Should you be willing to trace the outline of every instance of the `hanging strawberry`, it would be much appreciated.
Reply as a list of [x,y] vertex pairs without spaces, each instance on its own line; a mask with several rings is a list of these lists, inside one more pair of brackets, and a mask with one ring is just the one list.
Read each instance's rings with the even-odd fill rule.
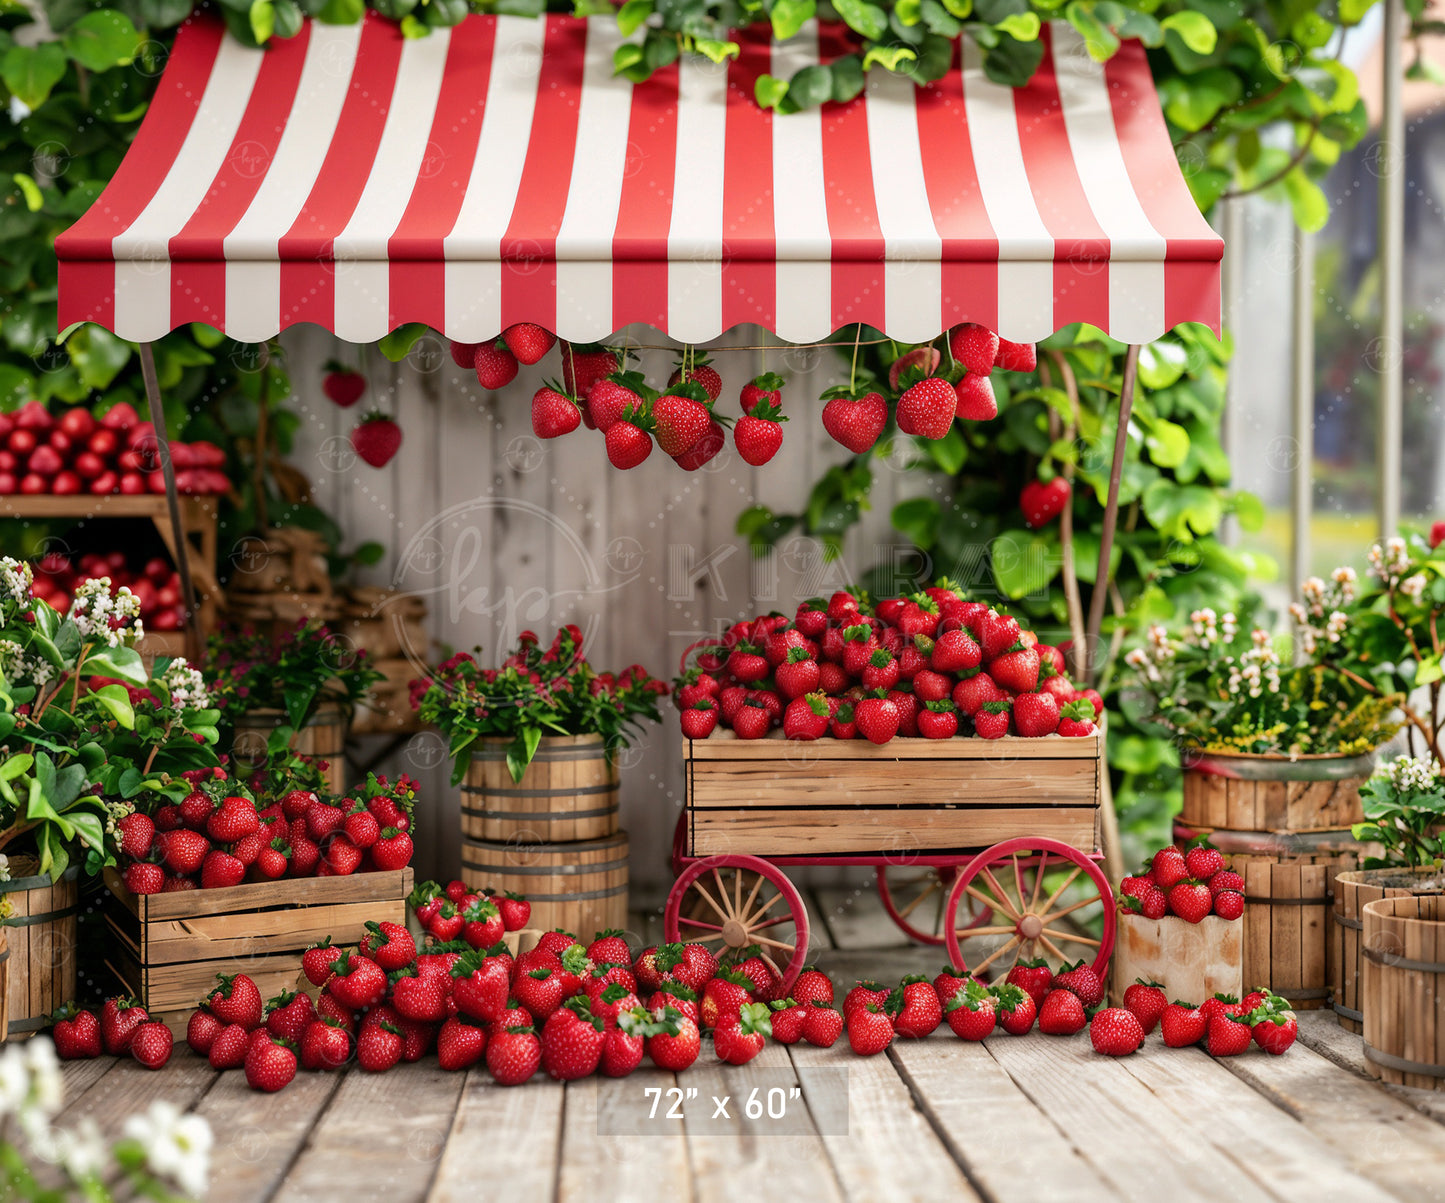
[[760,402],[781,405],[781,389],[786,381],[775,373],[767,372],[756,377],[744,385],[740,392],[740,403],[743,414],[751,413]]
[[836,441],[856,454],[861,454],[873,446],[885,427],[888,415],[887,402],[881,394],[872,390],[858,397],[848,386],[838,386],[823,392],[822,399],[826,401],[822,414],[822,422],[828,434]]
[[324,365],[323,391],[328,398],[340,407],[349,407],[357,402],[365,392],[367,384],[366,378],[358,371],[335,360],[330,360]]
[[474,367],[476,351],[485,344],[460,342],[456,340],[449,340],[449,352],[453,361],[458,367],[470,369]]
[[1070,498],[1071,487],[1068,481],[1061,476],[1056,476],[1047,482],[1031,481],[1024,486],[1020,495],[1020,505],[1027,525],[1032,529],[1040,529],[1062,513]]
[[629,418],[619,417],[606,430],[605,440],[608,459],[614,467],[624,470],[634,468],[647,459],[653,449],[653,441],[649,434]]
[[574,431],[581,423],[581,413],[578,403],[553,383],[539,388],[533,396],[531,414],[533,430],[537,437],[543,439],[556,438]]
[[583,409],[583,418],[593,427],[605,432],[631,409],[634,414],[641,414],[644,404],[644,398],[654,396],[640,372],[615,372],[593,384],[587,394]]
[[499,390],[515,379],[519,369],[518,360],[499,338],[476,345],[472,361],[480,386],[491,391]]
[[746,462],[754,466],[761,466],[771,460],[781,447],[783,436],[781,422],[788,420],[781,415],[780,407],[772,402],[760,401],[734,426],[734,442],[739,453]]
[[686,358],[678,363],[668,382],[669,387],[686,382],[694,382],[702,386],[710,402],[715,402],[721,395],[723,384],[721,376],[711,365],[707,355],[696,357]]
[[[957,406],[957,396],[953,387],[945,378],[932,376],[908,385],[897,403],[896,417],[899,429],[905,433],[935,439],[943,438],[951,428]],[[905,384],[912,372],[903,374]]]
[[998,349],[994,360],[995,365],[1010,371],[1034,371],[1037,366],[1037,355],[1035,343],[1017,343],[1001,338],[998,341]]
[[618,371],[621,364],[621,357],[615,349],[598,344],[571,344],[563,340],[561,344],[561,355],[563,371],[563,383],[570,396],[585,397],[596,382]]
[[986,377],[992,371],[1000,345],[998,336],[983,326],[976,323],[966,323],[954,327],[949,333],[949,348],[954,360],[961,365],[971,374]]
[[708,433],[713,419],[707,392],[699,382],[674,383],[653,403],[652,416],[658,443],[665,453],[675,458],[687,453]]
[[709,423],[706,433],[687,452],[673,457],[676,463],[685,470],[694,471],[706,464],[720,452],[725,444],[725,435],[723,426],[714,417]]
[[986,375],[978,375],[970,372],[962,378],[955,387],[956,404],[955,413],[959,419],[974,421],[989,420],[997,416],[998,411],[996,398],[990,377]]
[[361,422],[351,431],[350,440],[358,456],[372,467],[381,468],[393,458],[402,443],[402,431],[394,420],[382,413],[374,411],[364,416]]
[[555,335],[535,323],[518,323],[506,328],[501,337],[507,348],[521,364],[532,365],[538,363],[547,353],[557,341]]

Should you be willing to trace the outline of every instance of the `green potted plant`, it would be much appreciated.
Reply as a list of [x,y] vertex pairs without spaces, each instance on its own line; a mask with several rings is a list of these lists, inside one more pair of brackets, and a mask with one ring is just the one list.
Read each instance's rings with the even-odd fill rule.
[[330,793],[344,793],[344,745],[352,711],[381,675],[369,666],[366,654],[317,619],[304,619],[279,639],[248,628],[227,628],[211,638],[206,672],[226,721],[232,729],[232,756],[244,765],[259,767],[280,749],[288,748],[322,763]]

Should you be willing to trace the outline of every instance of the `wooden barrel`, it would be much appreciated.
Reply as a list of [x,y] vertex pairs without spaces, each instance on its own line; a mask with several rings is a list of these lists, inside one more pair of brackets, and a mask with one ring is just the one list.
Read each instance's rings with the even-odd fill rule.
[[[0,892],[9,902],[14,912],[3,921],[7,947],[6,974],[6,1035],[11,1038],[30,1035],[49,1025],[51,1012],[76,996],[78,983],[76,950],[79,901],[78,866],[71,866],[56,883],[47,875],[20,876],[0,883]],[[12,868],[24,873],[26,864],[17,858],[11,861]]]
[[605,929],[626,929],[628,913],[628,864],[629,842],[625,830],[602,839],[565,844],[516,842],[502,844],[463,840],[461,852],[462,879],[474,889],[490,888],[525,895],[532,907],[529,927],[545,930],[561,928],[586,941],[594,932]]
[[604,741],[597,735],[544,737],[520,782],[514,781],[505,760],[509,739],[485,739],[476,746],[465,782],[461,788],[461,823],[464,839],[494,843],[555,843],[602,839],[618,831],[619,779],[616,763],[606,755]]
[[10,952],[5,927],[0,924],[0,1043],[4,1043],[8,1036],[9,1010],[9,996]]
[[[339,795],[346,791],[345,745],[348,725],[344,711],[337,705],[322,705],[308,723],[293,733],[291,747],[300,754],[326,763],[324,774],[328,792]],[[283,711],[272,709],[259,709],[241,714],[235,719],[232,755],[241,765],[262,763],[269,738],[276,729],[287,722]]]
[[1192,752],[1184,752],[1183,801],[1179,821],[1194,829],[1290,833],[1343,831],[1364,820],[1359,790],[1374,769],[1374,753],[1357,756],[1288,756]]
[[1437,894],[1388,897],[1366,903],[1362,916],[1362,951],[1361,1004],[1366,1071],[1372,1076],[1390,1083],[1437,1091],[1445,1089],[1445,1045],[1437,1030],[1445,1005],[1445,896]]
[[[1435,882],[1442,876],[1437,868],[1427,866],[1418,868],[1373,869],[1338,873],[1335,880],[1330,939],[1332,1003],[1342,1028],[1355,1033],[1361,1032],[1362,1012],[1360,997],[1363,958],[1362,949],[1363,911],[1369,903],[1386,898],[1436,894],[1443,892]],[[1422,883],[1418,888],[1410,884],[1413,879]]]

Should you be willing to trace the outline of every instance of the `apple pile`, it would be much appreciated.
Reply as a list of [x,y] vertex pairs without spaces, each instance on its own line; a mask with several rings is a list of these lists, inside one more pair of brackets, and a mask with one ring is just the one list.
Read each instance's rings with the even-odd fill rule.
[[1093,734],[1104,704],[1096,690],[1076,688],[1067,675],[1063,653],[987,603],[965,600],[959,590],[944,580],[922,592],[871,603],[864,594],[843,590],[801,603],[792,619],[774,613],[734,624],[721,639],[702,642],[696,664],[677,680],[674,693],[684,736],[705,739],[721,724],[740,738],[761,738],[778,725],[787,739],[865,738],[879,745],[897,736],[942,739],[971,734],[992,740],[1006,735],[1083,737]]
[[1139,874],[1124,877],[1118,891],[1120,910],[1154,920],[1173,915],[1195,925],[1212,913],[1228,921],[1240,920],[1245,908],[1244,882],[1242,876],[1231,869],[1222,853],[1204,840],[1183,849],[1169,845],[1156,851]]
[[125,552],[115,551],[106,554],[88,553],[73,559],[59,552],[49,553],[33,564],[34,581],[31,592],[62,614],[67,613],[76,590],[84,581],[107,576],[115,588],[127,587],[139,602],[141,619],[146,629],[154,631],[178,631],[184,628],[186,613],[179,575],[168,559],[159,556],[151,558],[138,570],[130,569]]
[[[98,419],[84,406],[77,406],[56,417],[40,401],[30,401],[12,413],[0,413],[0,494],[49,495],[140,495],[165,493],[154,425],[141,421],[133,406],[120,401]],[[178,492],[193,495],[215,495],[230,491],[225,451],[211,442],[170,443]]]

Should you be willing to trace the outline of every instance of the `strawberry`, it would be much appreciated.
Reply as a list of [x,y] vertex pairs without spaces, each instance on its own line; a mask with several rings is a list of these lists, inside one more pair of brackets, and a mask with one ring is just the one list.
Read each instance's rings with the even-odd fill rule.
[[1245,899],[1242,893],[1231,890],[1223,890],[1213,897],[1213,909],[1215,914],[1228,921],[1238,920],[1243,916],[1245,908]]
[[942,1021],[943,1010],[937,994],[926,977],[922,975],[910,975],[903,978],[901,983],[890,995],[885,1009],[892,1015],[895,1034],[907,1038],[922,1038],[932,1033]]
[[736,970],[722,969],[702,989],[699,1001],[699,1015],[702,1028],[712,1028],[725,1019],[735,1017],[743,1006],[755,1001],[751,979]]
[[861,683],[864,689],[871,691],[879,690],[888,691],[894,688],[900,678],[900,668],[892,653],[883,647],[878,647],[869,656],[863,667],[861,675]]
[[263,1017],[263,999],[254,981],[246,975],[240,973],[231,976],[217,975],[218,983],[204,1002],[218,1019],[227,1024],[239,1024],[250,1032],[261,1025]]
[[443,1023],[437,1036],[437,1052],[439,1068],[446,1071],[461,1071],[483,1060],[487,1044],[486,1029],[462,1016],[451,1016]]
[[644,409],[644,400],[633,384],[641,385],[640,375],[626,373],[615,373],[614,375],[594,383],[586,392],[586,415],[597,429],[607,432],[617,423],[624,420],[635,421]]
[[957,397],[953,386],[941,377],[929,377],[907,388],[899,399],[895,415],[899,430],[907,434],[934,439],[945,437],[951,428],[957,406]]
[[354,1031],[356,1026],[356,1016],[352,1009],[343,1003],[331,993],[329,989],[323,989],[316,999],[316,1010],[319,1018],[332,1020],[340,1024],[349,1033]]
[[357,455],[370,466],[380,468],[389,462],[399,449],[402,441],[401,429],[394,420],[379,412],[373,412],[366,415],[350,434],[350,441]]
[[951,1030],[962,1039],[970,1041],[983,1041],[996,1027],[997,1001],[986,986],[976,980],[970,980],[965,987],[951,998],[944,1011]]
[[1097,1011],[1090,1024],[1090,1038],[1095,1051],[1101,1054],[1116,1057],[1129,1055],[1137,1051],[1145,1040],[1145,1031],[1140,1021],[1131,1010],[1119,1007],[1111,1007]]
[[483,1022],[492,1022],[500,1016],[506,1007],[510,990],[509,976],[504,958],[487,954],[479,950],[472,950],[458,958],[449,971],[452,980],[451,996],[460,1012]]
[[889,377],[890,387],[895,391],[917,380],[934,375],[938,370],[942,362],[942,355],[938,349],[929,345],[914,348],[903,353],[889,366]]
[[414,843],[409,833],[392,826],[382,827],[381,836],[371,850],[372,863],[378,871],[393,872],[403,869],[410,863],[414,852]]
[[366,849],[372,847],[380,836],[380,824],[374,815],[359,803],[345,817],[342,830],[348,839],[359,848]]
[[[1066,702],[1060,709],[1060,719],[1057,732],[1060,736],[1070,738],[1082,738],[1093,734],[1096,729],[1092,707],[1085,699]],[[1063,679],[1055,677],[1051,681]]]
[[966,976],[960,976],[951,965],[946,965],[933,979],[932,985],[941,1005],[945,1006],[957,993],[965,987],[970,978]]
[[815,740],[828,733],[831,711],[828,700],[822,693],[811,693],[790,701],[784,714],[783,731],[785,738],[792,740]]
[[993,988],[998,1026],[1011,1035],[1020,1036],[1032,1031],[1038,1008],[1032,996],[1020,986],[1006,982]]
[[[669,978],[699,993],[718,970],[717,959],[707,946],[700,942],[692,941],[677,945],[667,946],[669,953],[676,948],[677,962],[670,963]],[[663,961],[668,962],[669,958],[664,956]]]
[[499,1086],[520,1086],[534,1075],[541,1063],[541,1044],[533,1028],[519,1025],[505,1028],[491,1034],[485,1053],[487,1068]]
[[[903,656],[899,662],[901,675],[906,679],[911,680],[914,696],[922,703],[936,702],[950,699],[953,686],[952,676],[919,666],[911,675],[907,670],[911,647],[905,647]],[[949,713],[957,710],[950,701]]]
[[1153,1031],[1168,1003],[1167,996],[1159,983],[1151,981],[1147,982],[1140,978],[1126,988],[1123,998],[1124,1006],[1135,1015],[1142,1027],[1145,1035]]
[[982,650],[968,632],[963,630],[951,630],[943,633],[936,639],[931,650],[930,663],[935,670],[942,673],[954,673],[978,668],[982,661]]
[[738,420],[734,427],[734,444],[740,456],[750,465],[761,466],[773,459],[781,447],[783,439],[783,431],[780,423],[787,420],[777,407],[760,404],[755,411]]
[[509,892],[500,896],[493,896],[503,920],[506,932],[518,931],[525,927],[530,920],[531,908],[530,903],[523,897],[514,893]]
[[995,683],[1005,690],[1017,694],[1033,693],[1038,687],[1040,668],[1040,659],[1036,649],[1027,646],[1020,640],[989,661],[988,671]]
[[750,1061],[763,1049],[766,1037],[773,1034],[769,1007],[763,1003],[751,1003],[742,1007],[738,1015],[721,1021],[713,1032],[714,1049],[718,1057],[727,1064],[742,1065]]
[[1010,371],[1034,371],[1037,366],[1036,346],[1031,343],[1015,343],[1000,337],[994,365]]
[[307,1027],[315,1018],[314,1004],[308,994],[286,991],[269,1001],[266,1010],[265,1027],[273,1035],[297,1043]]
[[449,341],[448,351],[455,365],[461,368],[472,368],[474,361],[476,350],[486,344],[461,342],[453,339]]
[[890,699],[874,697],[865,697],[854,704],[854,720],[860,733],[873,744],[879,745],[887,743],[898,733],[900,722],[898,707]]
[[1034,738],[1053,734],[1057,731],[1060,721],[1059,707],[1052,694],[1044,692],[1020,693],[1014,700],[1012,709],[1015,731],[1020,736]]
[[475,369],[478,381],[481,387],[490,391],[500,390],[513,381],[518,373],[519,367],[517,359],[500,341],[477,344],[470,366]]
[[359,951],[374,960],[384,971],[391,972],[411,964],[417,953],[414,939],[406,927],[398,923],[369,921],[365,925],[366,933],[359,945]]
[[804,1026],[809,1007],[799,1003],[796,999],[790,997],[771,1002],[772,1013],[770,1017],[772,1029],[771,1035],[779,1044],[792,1045],[802,1039]]
[[299,790],[292,790],[283,797],[280,803],[283,815],[288,822],[304,816],[308,807],[319,802],[317,795],[309,791]]
[[1046,482],[1036,480],[1028,482],[1021,491],[1019,501],[1026,525],[1035,530],[1040,529],[1059,516],[1068,504],[1071,496],[1071,487],[1068,481],[1059,475]]
[[876,390],[855,398],[845,394],[834,396],[827,400],[821,415],[822,423],[829,436],[855,454],[861,454],[873,447],[887,422],[888,412],[887,401]]
[[955,707],[950,700],[928,701],[918,715],[917,722],[919,734],[927,739],[946,739],[955,736],[958,730],[958,720]]
[[1215,1014],[1208,1022],[1205,1044],[1210,1056],[1219,1057],[1238,1055],[1248,1050],[1253,1035],[1250,1025],[1227,1014]]
[[205,856],[201,871],[201,886],[206,889],[223,888],[239,885],[245,880],[246,867],[237,857],[218,849],[214,849]]
[[1208,883],[1212,895],[1225,890],[1231,890],[1243,894],[1245,885],[1242,875],[1230,870],[1224,870],[1209,878]]
[[759,648],[754,644],[743,642],[735,646],[730,653],[727,662],[727,669],[736,679],[744,684],[754,684],[767,676],[771,667]]
[[816,999],[806,1009],[802,1030],[803,1039],[815,1047],[830,1048],[841,1035],[845,1025],[842,1015],[830,1004]]
[[717,725],[718,711],[710,700],[702,699],[692,707],[683,711],[680,717],[680,725],[683,735],[690,739],[703,739],[709,737]]
[[1245,1016],[1264,1005],[1273,996],[1268,989],[1256,989],[1246,993],[1240,1001],[1238,1013]]
[[969,374],[987,377],[992,370],[1001,343],[997,335],[977,323],[965,323],[954,327],[949,333],[949,350],[954,360],[965,368]]
[[1054,988],[1067,990],[1077,995],[1085,1008],[1090,1009],[1098,1006],[1103,1000],[1104,986],[1099,976],[1091,966],[1081,960],[1073,965],[1065,964],[1055,976],[1053,982]]
[[88,1059],[101,1055],[103,1045],[100,1022],[90,1010],[77,1009],[72,1002],[54,1012],[54,1026],[51,1034],[57,1055],[61,1060]]
[[542,359],[557,341],[555,335],[538,325],[526,322],[514,324],[503,331],[501,338],[508,349],[522,365],[534,365]]
[[[978,618],[976,634],[981,645],[985,662],[991,662],[1021,642],[1021,630],[1016,619],[989,609]],[[1007,688],[1014,688],[1000,681]]]
[[251,1044],[243,1061],[247,1084],[253,1089],[271,1093],[279,1091],[294,1079],[297,1067],[297,1057],[289,1043],[273,1039],[268,1039]]
[[1432,550],[1440,546],[1441,542],[1445,542],[1445,521],[1437,521],[1431,524],[1428,540],[1429,545]]
[[996,417],[998,412],[997,399],[991,380],[987,377],[969,373],[954,388],[954,417],[968,421],[987,421]]
[[1219,1015],[1238,1017],[1245,1013],[1240,1001],[1232,995],[1223,993],[1217,993],[1199,1005],[1199,1010],[1203,1017],[1208,1021]]
[[606,1027],[598,1067],[604,1076],[614,1078],[626,1077],[640,1065],[645,1049],[645,1034],[652,1024],[650,1016],[637,1005],[619,1011],[615,1024]]
[[1070,1036],[1082,1030],[1087,1021],[1084,1005],[1076,994],[1066,989],[1056,989],[1050,991],[1038,1009],[1038,1025],[1041,1032],[1050,1035]]
[[684,453],[673,457],[678,466],[688,471],[695,471],[715,457],[725,445],[724,429],[716,420],[710,420],[706,432],[689,450]]
[[667,983],[650,995],[646,1005],[649,1012],[654,1013],[661,1008],[671,1007],[700,1027],[698,1008],[697,993],[680,983]]
[[517,999],[529,1012],[537,1023],[544,1023],[561,1005],[567,994],[562,970],[559,963],[551,967],[534,968],[519,974],[513,984],[513,991]]
[[1157,851],[1152,858],[1151,871],[1156,885],[1167,893],[1175,884],[1189,876],[1184,856],[1177,848],[1170,846]]
[[855,738],[857,733],[854,708],[851,702],[841,703],[830,720],[830,732],[833,738],[846,740]]
[[774,677],[778,689],[785,699],[791,700],[812,692],[819,687],[821,671],[817,662],[804,647],[792,647],[787,650],[785,660],[775,666]]
[[772,724],[772,717],[762,703],[749,699],[738,709],[733,718],[733,729],[739,738],[748,739],[757,739],[766,735]]
[[1248,1018],[1255,1043],[1268,1054],[1278,1056],[1286,1052],[1296,1040],[1298,1033],[1297,1018],[1284,999],[1276,995],[1270,995],[1265,1004],[1255,1009]]
[[581,422],[581,411],[576,401],[570,396],[553,387],[545,385],[536,391],[532,399],[531,416],[533,432],[539,439],[551,439],[573,432]]
[[1054,976],[1047,962],[1041,958],[1029,960],[1020,960],[1010,969],[1005,979],[1007,983],[1019,986],[1034,999],[1036,1006],[1041,1007],[1046,997],[1054,987]]
[[791,996],[800,1005],[806,1007],[816,1000],[831,1003],[834,999],[834,989],[832,981],[821,971],[814,966],[810,965],[804,967],[793,984]]
[[780,996],[781,980],[764,958],[758,945],[751,945],[746,951],[747,955],[735,965],[737,971],[747,978],[751,984],[750,991],[754,998],[765,1003]]
[[344,953],[333,965],[334,975],[326,987],[342,1005],[354,1012],[373,1006],[384,997],[388,985],[386,974],[377,963],[357,952]]
[[1187,1047],[1198,1043],[1205,1035],[1208,1021],[1198,1008],[1176,1001],[1167,1005],[1160,1014],[1160,1029],[1165,1046],[1172,1048]]
[[1168,890],[1169,907],[1171,912],[1191,924],[1198,924],[1210,913],[1212,901],[1208,887],[1203,883],[1187,878],[1179,881]]
[[450,978],[423,976],[414,968],[400,970],[391,977],[392,1005],[402,1018],[424,1023],[440,1023],[448,1016],[447,1000],[450,990]]
[[340,1068],[349,1059],[351,1050],[351,1036],[345,1027],[331,1017],[318,1017],[309,1023],[302,1036],[300,1044],[300,1065],[307,1070],[332,1070]]
[[358,371],[341,364],[335,360],[329,360],[324,366],[322,389],[327,398],[340,407],[347,408],[356,403],[365,392],[367,385],[366,377]]
[[147,862],[135,862],[126,866],[122,873],[124,887],[133,895],[143,895],[161,893],[166,881],[165,871],[160,865]]
[[1189,848],[1185,854],[1186,868],[1189,876],[1207,882],[1227,867],[1223,854],[1216,848],[1207,844],[1200,844]]
[[595,383],[618,372],[620,364],[618,353],[613,349],[596,344],[579,346],[562,341],[561,354],[563,370],[563,382],[567,392],[574,396],[585,397]]
[[723,384],[720,374],[709,363],[705,355],[695,359],[687,367],[680,362],[669,378],[668,383],[669,389],[687,381],[694,383],[702,388],[710,401],[716,401],[721,395]]
[[178,875],[186,876],[199,871],[210,848],[209,840],[198,832],[184,829],[170,832],[165,839],[164,862],[169,869]]
[[338,833],[328,839],[320,862],[317,867],[317,876],[335,875],[346,876],[357,872],[363,859],[363,852],[345,836]]
[[169,1061],[173,1046],[173,1038],[168,1026],[160,1021],[148,1021],[138,1024],[132,1034],[129,1050],[134,1059],[145,1068],[153,1070],[160,1069]]
[[1101,695],[1095,689],[1090,688],[1081,690],[1076,690],[1070,701],[1087,701],[1093,709],[1093,717],[1096,722],[1103,715],[1104,705]]
[[462,933],[463,940],[474,949],[491,948],[501,941],[506,931],[498,909],[490,900],[483,898],[474,898],[463,911],[464,926]]
[[952,699],[961,713],[973,718],[986,703],[1005,700],[1005,694],[998,687],[991,676],[985,672],[978,672],[959,681],[952,691]]
[[285,839],[278,837],[258,850],[255,863],[258,874],[264,879],[275,880],[285,876],[290,863],[291,853],[291,846]]
[[393,1068],[400,1062],[404,1049],[404,1039],[398,1027],[386,1018],[372,1022],[363,1023],[356,1045],[357,1062],[361,1069],[367,1072],[384,1072]]
[[856,1009],[846,1021],[849,1044],[854,1053],[861,1056],[876,1055],[886,1050],[894,1038],[894,1026],[887,1013],[876,1004],[871,1003]]
[[652,417],[657,440],[664,453],[674,457],[683,455],[693,448],[709,431],[712,418],[706,405],[689,393],[663,393],[653,404]]
[[249,1032],[240,1024],[231,1024],[224,1027],[215,1035],[207,1055],[208,1062],[213,1069],[222,1070],[242,1068],[249,1045]]
[[208,1056],[212,1045],[216,1037],[226,1026],[205,1007],[201,1007],[192,1013],[188,1021],[186,1038],[188,1046],[199,1056]]
[[652,438],[647,432],[629,421],[618,419],[607,430],[605,436],[605,448],[608,459],[612,466],[620,470],[629,470],[638,466],[648,458],[653,448]]
[[334,963],[342,956],[343,950],[331,945],[329,935],[320,942],[312,945],[302,954],[302,969],[310,984],[319,987],[325,985],[330,977]]
[[994,700],[983,703],[981,707],[973,716],[976,734],[983,739],[998,739],[1007,735],[1010,722],[1011,703],[1006,700]]
[[888,988],[876,982],[864,980],[856,983],[846,994],[842,1006],[842,1012],[845,1019],[850,1019],[854,1012],[872,1004],[882,1009],[890,994]]
[[779,405],[781,398],[780,391],[786,381],[775,373],[768,372],[758,376],[743,386],[740,392],[740,405],[744,414],[752,413],[760,406]]
[[587,958],[597,965],[617,965],[632,966],[632,955],[624,934],[616,929],[606,929],[595,934],[593,939],[586,949]]
[[695,1062],[700,1050],[700,1033],[697,1025],[673,1008],[666,1007],[653,1014],[654,1024],[645,1039],[645,1050],[648,1057],[661,1069],[680,1072],[688,1068]]
[[139,860],[149,856],[155,833],[155,825],[150,817],[139,813],[132,813],[118,819],[116,825],[120,835],[120,850],[123,855]]

